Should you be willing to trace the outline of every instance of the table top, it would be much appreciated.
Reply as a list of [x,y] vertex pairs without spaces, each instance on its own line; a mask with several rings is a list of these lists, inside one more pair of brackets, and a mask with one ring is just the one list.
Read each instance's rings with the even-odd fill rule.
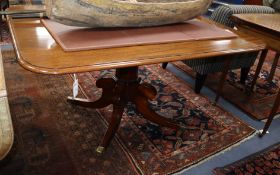
[[46,9],[46,6],[42,5],[10,5],[8,9],[4,11],[0,11],[0,14],[2,15],[6,15],[23,14],[29,14],[40,13],[44,13]]
[[275,36],[280,37],[280,14],[276,13],[274,14],[236,14],[232,16],[232,20],[238,23],[242,23],[243,25],[247,25],[252,27],[256,29],[257,30],[261,30],[266,32],[270,34]]
[[175,61],[187,59],[196,59],[215,56],[232,54],[244,52],[251,52],[261,50],[265,48],[265,44],[260,40],[254,37],[240,33],[238,38],[224,39],[218,39],[195,41],[175,42],[160,44],[144,45],[125,47],[101,49],[75,52],[65,52],[56,42],[42,24],[39,18],[28,18],[14,19],[8,17],[9,24],[16,52],[19,62],[24,68],[34,72],[48,74],[59,74],[83,72],[116,68],[120,68]]

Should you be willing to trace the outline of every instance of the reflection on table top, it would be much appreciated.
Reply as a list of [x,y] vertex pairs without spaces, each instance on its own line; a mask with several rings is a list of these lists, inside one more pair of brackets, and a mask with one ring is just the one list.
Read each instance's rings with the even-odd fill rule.
[[46,9],[46,6],[42,5],[10,5],[9,8],[4,11],[0,11],[0,14],[3,15],[7,15],[22,14],[20,15],[25,14],[29,14],[40,13],[44,13]]
[[264,49],[265,46],[263,42],[256,38],[247,35],[241,34],[236,38],[230,39],[210,40],[179,42],[160,44],[146,45],[115,48],[73,52],[64,52],[60,46],[56,42],[41,23],[40,18],[32,18],[12,19],[10,16],[8,19],[10,28],[19,62],[25,68],[35,72],[49,74],[58,74],[90,71],[117,68],[145,65],[150,64],[188,59],[196,59],[204,57],[209,57],[213,56],[255,51]]

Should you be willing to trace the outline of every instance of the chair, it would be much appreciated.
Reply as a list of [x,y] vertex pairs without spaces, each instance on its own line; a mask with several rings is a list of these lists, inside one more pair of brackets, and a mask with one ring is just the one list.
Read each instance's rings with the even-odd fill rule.
[[[212,12],[210,19],[216,22],[232,28],[234,27],[234,23],[230,20],[231,15],[235,14],[246,13],[275,13],[275,10],[273,8],[265,6],[249,5],[221,5]],[[213,57],[204,59],[184,60],[183,62],[190,67],[195,71],[196,71],[195,90],[196,93],[200,93],[200,91],[209,73],[222,72],[224,69],[224,60],[219,56]],[[245,53],[232,56],[230,66],[230,70],[237,69],[241,68],[241,74],[240,83],[244,84],[251,67],[254,63],[257,57],[258,53],[257,52],[253,53]],[[163,63],[162,67],[165,69],[168,63]]]
[[0,10],[4,10],[8,8],[9,6],[9,1],[7,0],[0,0]]
[[[0,11],[5,11],[9,6],[9,1],[7,0],[0,0]],[[0,15],[0,22],[2,19],[2,15]]]

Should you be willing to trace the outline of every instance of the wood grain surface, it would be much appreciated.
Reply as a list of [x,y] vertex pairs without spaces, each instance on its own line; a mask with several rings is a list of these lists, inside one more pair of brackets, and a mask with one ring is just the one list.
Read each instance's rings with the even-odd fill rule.
[[277,14],[237,14],[232,16],[232,20],[234,21],[236,25],[239,30],[250,35],[258,37],[267,43],[268,47],[276,51],[280,52],[280,14],[275,13]]
[[41,23],[40,19],[13,19],[8,16],[9,25],[17,55],[20,64],[27,69],[34,72],[49,74],[59,74],[100,70],[115,68],[120,68],[137,66],[188,59],[196,59],[221,55],[226,55],[244,52],[251,52],[264,49],[265,45],[262,41],[254,37],[237,33],[239,37],[231,39],[224,39],[181,42],[173,42],[169,43],[148,45],[125,47],[85,51],[73,52],[64,52],[62,48],[58,45],[46,29]]

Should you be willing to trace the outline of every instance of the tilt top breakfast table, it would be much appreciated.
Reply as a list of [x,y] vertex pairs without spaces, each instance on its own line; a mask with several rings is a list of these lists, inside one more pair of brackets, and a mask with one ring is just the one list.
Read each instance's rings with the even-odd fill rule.
[[[80,51],[68,52],[64,51],[44,26],[39,18],[28,18],[14,19],[8,16],[8,21],[19,63],[28,70],[39,73],[46,74],[65,74],[112,69],[116,69],[115,77],[111,78],[104,78],[97,80],[96,86],[103,89],[101,98],[96,101],[85,99],[79,99],[71,97],[68,98],[69,102],[78,105],[94,108],[101,108],[113,104],[113,110],[111,118],[108,128],[102,141],[96,151],[102,153],[108,145],[116,132],[120,123],[124,109],[129,101],[136,105],[136,109],[147,119],[157,124],[177,130],[184,128],[173,121],[161,116],[149,108],[148,104],[157,94],[156,89],[147,83],[141,83],[138,76],[138,67],[144,65],[175,61],[187,59],[196,59],[223,55],[227,58],[234,54],[249,52],[257,52],[265,48],[264,43],[253,37],[241,34],[233,38],[216,38],[204,40],[197,40],[162,43],[157,43],[145,45],[138,45]],[[208,20],[198,20],[204,23]]]

